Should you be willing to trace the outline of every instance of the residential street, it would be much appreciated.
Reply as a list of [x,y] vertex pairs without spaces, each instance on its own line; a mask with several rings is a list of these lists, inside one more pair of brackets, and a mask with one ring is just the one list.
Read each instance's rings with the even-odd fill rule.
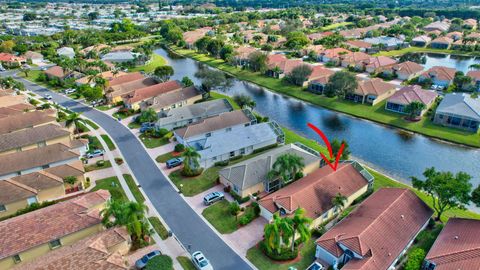
[[[190,207],[169,182],[166,177],[158,168],[139,141],[131,131],[119,122],[107,115],[57,93],[51,92],[43,87],[32,83],[21,78],[15,78],[24,83],[26,88],[42,96],[48,93],[52,95],[53,101],[76,112],[82,112],[84,116],[94,121],[106,131],[111,138],[115,141],[145,193],[176,236],[191,253],[198,250],[202,251],[211,262],[215,269],[252,269],[251,265],[234,252]],[[12,76],[16,71],[2,72],[1,76]]]

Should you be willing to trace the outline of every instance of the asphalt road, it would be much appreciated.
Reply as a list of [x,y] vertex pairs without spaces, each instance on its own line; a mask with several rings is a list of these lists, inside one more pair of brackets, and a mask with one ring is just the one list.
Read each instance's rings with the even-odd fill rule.
[[[190,253],[201,250],[210,261],[214,269],[243,270],[252,268],[221,239],[190,207],[181,197],[164,176],[142,146],[129,129],[109,116],[101,112],[84,105],[76,101],[21,78],[15,78],[23,83],[27,89],[43,96],[48,93],[53,97],[53,101],[76,112],[82,112],[84,116],[89,118],[105,129],[118,146],[139,183],[154,206],[180,241],[186,247],[191,246]],[[5,72],[0,76],[9,76],[14,72]]]

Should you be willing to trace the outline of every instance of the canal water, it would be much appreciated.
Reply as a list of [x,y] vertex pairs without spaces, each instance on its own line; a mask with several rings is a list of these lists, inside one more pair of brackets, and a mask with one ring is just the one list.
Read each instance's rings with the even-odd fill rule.
[[[309,122],[320,128],[330,140],[336,138],[346,140],[354,157],[373,168],[406,183],[410,183],[410,176],[422,177],[423,170],[433,166],[438,170],[457,172],[464,171],[473,176],[472,182],[475,187],[480,183],[480,150],[442,142],[423,136],[404,132],[375,123],[332,111],[300,101],[296,99],[276,94],[253,84],[233,79],[233,86],[225,93],[229,95],[244,94],[251,96],[256,102],[255,110],[284,126],[308,138],[321,141],[317,134],[306,126]],[[193,75],[204,65],[191,59],[171,55],[161,48],[154,52],[165,58],[175,71],[173,78],[180,80],[185,76],[189,77],[197,84],[201,84]]]
[[480,57],[475,57],[455,55],[437,54],[431,53],[424,54],[426,58],[426,63],[422,66],[424,66],[426,70],[434,66],[444,66],[454,68],[458,71],[462,71],[466,74],[470,70],[471,70],[470,66],[474,64],[480,64]]

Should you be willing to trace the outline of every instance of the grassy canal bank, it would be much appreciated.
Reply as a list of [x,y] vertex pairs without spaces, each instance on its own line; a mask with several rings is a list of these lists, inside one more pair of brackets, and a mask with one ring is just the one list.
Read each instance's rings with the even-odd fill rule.
[[230,74],[238,79],[251,82],[277,93],[296,98],[310,103],[322,107],[372,121],[443,140],[474,147],[480,147],[480,135],[478,134],[436,125],[427,117],[423,117],[421,121],[415,122],[406,121],[403,115],[385,110],[385,101],[373,106],[355,103],[338,98],[329,98],[325,96],[317,95],[307,91],[303,88],[289,84],[281,80],[267,77],[262,74],[231,66],[221,59],[217,59],[189,50],[172,47],[173,51],[179,54],[193,59],[219,69]]

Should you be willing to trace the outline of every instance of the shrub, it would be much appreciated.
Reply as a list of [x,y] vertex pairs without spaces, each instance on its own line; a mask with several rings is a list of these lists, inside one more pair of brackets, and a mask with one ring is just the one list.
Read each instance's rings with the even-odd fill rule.
[[118,157],[117,157],[114,159],[117,165],[120,165],[124,163],[122,162],[124,162],[122,158]]
[[244,203],[248,201],[249,201],[250,197],[249,196],[243,197],[243,198],[238,195],[238,194],[233,191],[230,191],[230,193],[235,200],[240,204]]
[[316,227],[311,230],[311,234],[316,237],[320,237],[321,236],[327,231],[324,225],[319,225],[321,226]]
[[224,188],[224,192],[229,193],[230,193],[231,189],[231,186],[225,186]]
[[160,128],[162,129],[155,130],[153,136],[158,138],[162,138],[170,132],[166,129],[164,128]]
[[203,168],[193,169],[186,169],[185,167],[181,170],[181,174],[186,177],[192,177],[200,175],[203,171]]
[[148,262],[145,269],[148,270],[172,270],[173,268],[173,261],[169,256],[165,255],[160,255],[158,256],[157,256],[148,261]]
[[231,215],[236,216],[240,211],[241,210],[239,204],[236,202],[230,202],[229,207],[229,211]]
[[262,241],[260,244],[260,248],[263,253],[268,257],[273,260],[278,261],[286,261],[295,259],[298,255],[298,247],[295,247],[293,253],[290,247],[285,247],[281,248],[280,253],[277,254],[275,250],[272,250],[270,253],[266,247],[266,244]]
[[406,270],[417,270],[421,268],[424,259],[426,255],[426,251],[420,248],[414,248],[408,253],[407,257],[407,261],[403,269]]
[[231,158],[230,157],[230,161],[238,160],[244,157],[242,156],[244,155],[237,155],[239,156],[235,156]]
[[96,166],[101,167],[103,167],[105,165],[105,161],[103,160],[99,160],[96,162]]
[[260,211],[261,211],[258,203],[257,202],[253,202],[251,205],[252,208],[253,206],[255,216],[258,217],[260,215]]
[[214,162],[214,166],[220,167],[227,166],[229,164],[229,160],[222,160],[224,161],[219,161],[215,163]]
[[277,147],[277,144],[274,144],[260,148],[254,150],[253,153],[254,154],[262,152],[267,150],[272,149]]
[[185,150],[185,146],[182,144],[176,144],[174,148],[174,151],[177,152],[183,152]]

